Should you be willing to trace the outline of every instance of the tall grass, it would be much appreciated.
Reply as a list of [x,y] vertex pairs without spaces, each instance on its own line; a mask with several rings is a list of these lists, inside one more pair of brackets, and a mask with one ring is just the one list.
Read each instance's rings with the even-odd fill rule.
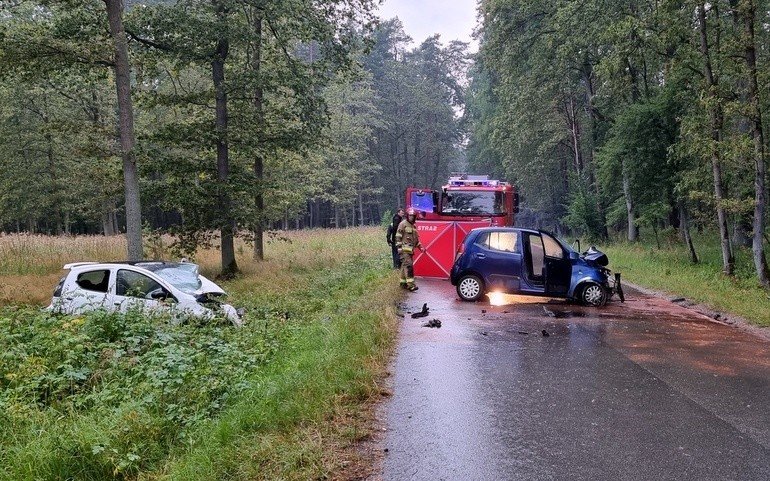
[[64,236],[60,237],[24,234],[0,234],[0,276],[19,275],[38,275],[58,273],[64,264],[72,262],[87,261],[111,261],[125,258],[126,248],[126,242],[123,236],[106,237],[102,236],[80,236],[74,237]]
[[633,244],[618,242],[606,247],[612,269],[623,273],[624,278],[644,286],[665,292],[673,296],[681,296],[707,305],[716,310],[737,314],[760,326],[770,326],[770,293],[759,286],[754,269],[750,248],[735,249],[736,264],[735,276],[729,278],[723,274],[721,252],[717,236],[711,233],[695,234],[693,241],[700,260],[699,264],[691,264],[686,246],[679,242],[674,232],[669,232],[661,234],[661,245],[659,249],[650,232],[642,243]]
[[[249,246],[242,243],[236,249],[243,276],[223,284],[234,304],[248,308],[245,328],[190,323],[174,327],[157,320],[100,314],[61,318],[18,307],[0,308],[0,432],[0,479],[38,480],[169,479],[199,480],[224,479],[318,479],[330,476],[340,464],[331,448],[366,434],[366,428],[344,429],[337,421],[354,416],[362,402],[380,391],[375,380],[384,367],[395,333],[394,305],[400,294],[389,267],[389,253],[377,228],[291,233],[266,245],[266,262],[253,262]],[[51,239],[56,260],[42,259],[57,275],[62,263],[86,257],[66,241]],[[209,274],[217,272],[218,251],[205,249],[195,257]],[[45,251],[45,241],[40,237],[33,249],[39,255]],[[91,251],[108,255],[117,244]],[[21,269],[29,278],[46,279],[44,269],[37,276]],[[116,239],[99,238],[108,245]],[[119,246],[113,258],[122,258]],[[66,255],[57,250],[69,245]]]
[[[67,263],[87,261],[113,261],[124,260],[126,256],[126,242],[123,236],[98,236],[58,237],[20,234],[0,235],[0,305],[18,304],[47,305],[50,301],[53,290],[63,273],[62,267]],[[310,230],[279,233],[266,241],[266,261],[256,262],[253,257],[253,246],[242,239],[236,239],[236,259],[245,279],[288,268],[301,272],[309,272],[332,265],[348,255],[365,249],[364,255],[380,255],[381,246],[371,242],[379,231],[375,228],[362,229],[334,230]],[[216,244],[209,248],[199,250],[192,260],[200,264],[202,274],[214,280],[220,271],[220,253]],[[171,247],[173,240],[168,235],[145,245],[145,256],[152,259],[175,260]],[[273,279],[280,283],[286,276],[278,276]],[[360,232],[367,233],[362,238]]]

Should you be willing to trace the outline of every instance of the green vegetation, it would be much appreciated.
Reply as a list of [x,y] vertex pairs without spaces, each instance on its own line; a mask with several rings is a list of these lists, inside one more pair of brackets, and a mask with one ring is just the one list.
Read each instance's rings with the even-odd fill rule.
[[697,235],[693,240],[698,249],[700,261],[697,265],[690,262],[688,249],[677,240],[673,231],[668,232],[675,238],[662,241],[660,249],[653,242],[643,243],[617,243],[601,248],[610,258],[612,269],[621,273],[627,281],[705,304],[716,310],[737,314],[757,325],[770,327],[770,298],[757,282],[749,249],[736,249],[736,276],[728,277],[723,274],[720,247],[712,235]]
[[480,0],[479,52],[471,71],[466,108],[469,131],[468,160],[472,170],[497,173],[515,184],[525,201],[517,222],[605,240],[622,231],[629,242],[636,241],[640,227],[650,235],[668,228],[679,230],[686,245],[690,230],[711,232],[720,242],[721,270],[741,283],[744,275],[734,260],[734,253],[752,245],[755,279],[770,292],[770,271],[766,262],[767,196],[767,120],[770,107],[767,96],[770,65],[769,5],[767,0],[704,1],[688,0],[665,2],[586,0]]
[[[387,256],[382,252],[379,229],[300,232],[268,244],[265,263],[243,261],[245,274],[226,285],[234,304],[248,308],[245,327],[195,321],[173,326],[161,318],[95,313],[83,316],[53,316],[30,307],[0,308],[0,478],[19,480],[87,479],[306,479],[323,477],[339,467],[332,448],[368,434],[364,427],[337,422],[360,409],[359,405],[379,390],[376,380],[382,369],[395,332],[393,307],[399,293],[389,274]],[[216,264],[216,252],[208,254],[212,267]]]
[[[232,235],[254,238],[254,257],[260,258],[269,229],[361,226],[378,224],[383,212],[401,205],[406,185],[439,187],[451,171],[463,168],[461,108],[464,101],[463,75],[470,60],[465,43],[432,36],[412,46],[398,18],[375,22],[373,0],[324,0],[304,2],[234,0],[126,2],[114,0],[21,0],[1,3],[0,30],[0,172],[0,232],[60,234],[117,234],[123,232],[174,234],[180,248],[189,253],[208,243],[217,231],[223,244],[220,272],[236,271],[241,264],[233,262]],[[119,13],[124,23],[132,82],[118,98],[114,36],[109,34],[107,10]],[[124,250],[135,253],[141,241],[130,235]],[[132,127],[118,115],[118,111],[134,114]],[[133,149],[115,140],[136,138]]]

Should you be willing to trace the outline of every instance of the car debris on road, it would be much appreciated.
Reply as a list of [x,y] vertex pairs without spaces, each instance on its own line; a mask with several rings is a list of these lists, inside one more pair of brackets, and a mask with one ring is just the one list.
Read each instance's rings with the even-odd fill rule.
[[420,312],[415,313],[411,314],[412,319],[426,317],[429,315],[429,308],[426,303],[424,303]]
[[422,327],[437,328],[441,328],[442,324],[440,320],[438,319],[433,319],[428,322],[423,324]]

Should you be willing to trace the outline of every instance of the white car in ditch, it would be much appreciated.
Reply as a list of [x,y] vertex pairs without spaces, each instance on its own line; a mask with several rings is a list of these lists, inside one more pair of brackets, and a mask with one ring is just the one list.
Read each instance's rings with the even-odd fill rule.
[[187,316],[210,319],[220,316],[228,319],[237,326],[242,324],[242,311],[222,302],[225,292],[218,285],[201,275],[197,264],[184,262],[142,261],[138,262],[82,262],[64,265],[64,269],[70,271],[61,280],[55,290],[49,311],[68,314],[76,314],[99,309],[115,312],[126,312],[130,310],[140,310],[148,314],[168,314],[174,319],[180,321]]

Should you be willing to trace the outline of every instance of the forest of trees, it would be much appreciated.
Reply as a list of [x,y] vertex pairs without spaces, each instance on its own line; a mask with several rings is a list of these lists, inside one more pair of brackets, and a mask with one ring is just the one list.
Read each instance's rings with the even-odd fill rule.
[[733,274],[735,248],[751,246],[758,280],[765,287],[770,286],[766,261],[767,149],[768,88],[770,80],[770,2],[762,0],[719,0],[710,2],[691,0],[480,0],[480,50],[472,70],[467,102],[467,119],[470,136],[467,157],[473,170],[501,174],[520,187],[526,208],[521,221],[596,238],[622,232],[629,241],[637,241],[640,227],[653,236],[663,228],[675,228],[690,247],[692,262],[699,261],[690,237],[691,226],[719,235],[725,274]]
[[254,239],[254,258],[262,259],[265,228],[342,227],[378,223],[385,212],[400,204],[406,185],[438,187],[452,170],[494,175],[514,183],[522,194],[521,224],[601,239],[622,233],[630,242],[665,229],[676,229],[697,261],[690,234],[691,227],[718,235],[725,274],[734,273],[736,248],[751,247],[759,283],[770,288],[766,259],[767,158],[766,114],[770,105],[770,3],[766,0],[620,0],[480,0],[477,55],[468,54],[468,44],[431,37],[413,46],[399,21],[377,19],[374,0],[152,0],[1,0],[0,9],[0,231],[57,234],[127,233],[130,259],[142,256],[142,231],[170,232],[187,252],[220,237],[223,273],[236,272],[233,237]]
[[236,271],[233,236],[255,239],[254,257],[263,257],[263,231],[270,228],[337,227],[379,223],[384,213],[401,203],[405,185],[438,186],[463,159],[459,112],[464,95],[460,82],[469,61],[467,44],[455,41],[444,45],[436,35],[414,46],[397,19],[381,21],[374,16],[372,0],[324,0],[320,1],[240,0],[121,2],[117,0],[0,1],[0,173],[0,231],[54,234],[128,233],[130,259],[142,257],[142,230],[173,233],[187,251],[221,236],[223,274]]

